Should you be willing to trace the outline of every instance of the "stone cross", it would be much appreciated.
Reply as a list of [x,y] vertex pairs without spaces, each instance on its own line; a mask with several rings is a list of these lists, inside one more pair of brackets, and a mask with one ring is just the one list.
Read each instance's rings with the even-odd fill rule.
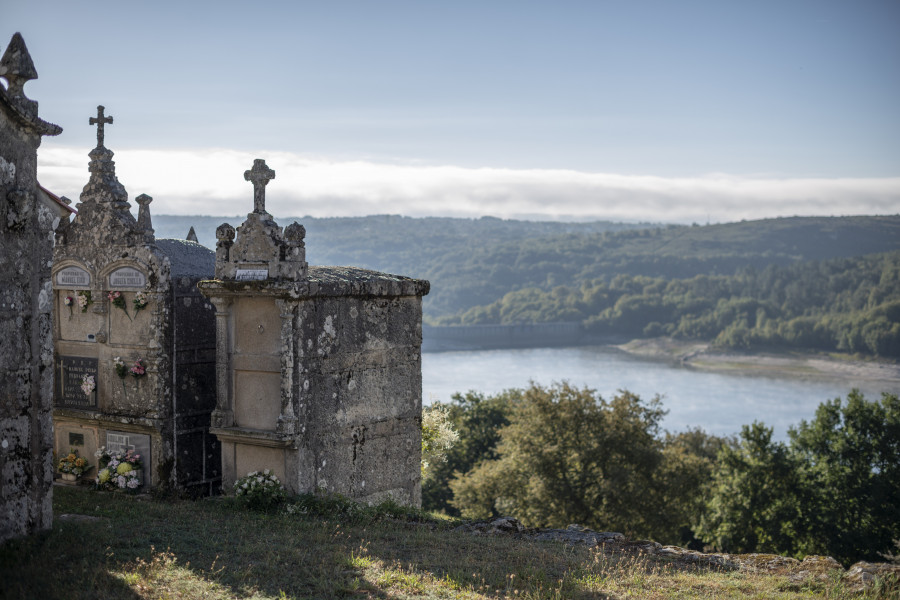
[[262,214],[266,214],[265,203],[265,187],[270,179],[275,179],[275,171],[269,168],[263,159],[255,159],[252,169],[245,171],[244,176],[245,180],[253,182],[254,190],[254,213]]
[[91,117],[88,124],[92,125],[97,124],[98,128],[97,133],[98,147],[104,147],[104,123],[113,124],[113,116],[105,117],[104,114],[105,107],[101,105],[97,107],[98,113],[97,117]]

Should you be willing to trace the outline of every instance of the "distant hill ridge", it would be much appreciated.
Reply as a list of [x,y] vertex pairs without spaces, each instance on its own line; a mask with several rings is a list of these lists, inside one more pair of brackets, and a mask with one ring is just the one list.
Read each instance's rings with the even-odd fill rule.
[[[472,219],[380,215],[344,218],[278,217],[283,226],[297,219],[307,228],[307,251],[310,264],[359,266],[432,280],[432,292],[425,300],[426,317],[437,318],[495,302],[509,292],[531,286],[548,290],[560,285],[577,285],[597,279],[611,279],[618,275],[687,278],[702,274],[731,275],[738,269],[852,257],[900,250],[900,215],[837,217],[792,217],[699,226],[615,223],[607,221],[584,223],[504,220],[490,217]],[[214,229],[224,221],[237,225],[244,217],[154,215],[153,222],[157,237],[184,238],[192,225],[202,245],[215,246]]]

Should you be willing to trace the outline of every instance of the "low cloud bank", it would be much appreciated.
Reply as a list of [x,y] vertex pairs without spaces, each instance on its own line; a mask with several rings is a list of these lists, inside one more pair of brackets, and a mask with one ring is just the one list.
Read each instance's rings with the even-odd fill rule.
[[[900,212],[900,178],[860,179],[780,179],[714,175],[684,178],[622,175],[561,170],[524,170],[380,163],[357,160],[334,160],[282,152],[247,153],[224,149],[180,150],[122,150],[115,153],[117,176],[132,198],[144,192],[154,197],[152,211],[158,214],[196,214],[227,215],[248,213],[252,208],[252,187],[242,176],[256,157],[264,158],[277,175],[267,188],[267,208],[272,215],[355,216],[386,213],[413,216],[435,216],[586,220],[598,219],[664,222],[721,222],[781,216],[818,215],[893,214]],[[76,201],[88,179],[87,156],[83,149],[47,146],[38,153],[38,172],[41,183],[50,190]]]

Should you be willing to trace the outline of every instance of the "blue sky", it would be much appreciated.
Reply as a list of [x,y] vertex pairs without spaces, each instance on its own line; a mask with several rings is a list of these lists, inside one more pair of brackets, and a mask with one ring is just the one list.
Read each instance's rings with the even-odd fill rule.
[[86,154],[96,142],[87,120],[101,103],[116,120],[107,130],[107,146],[115,151],[120,179],[132,197],[144,192],[154,196],[154,212],[234,214],[248,211],[252,194],[241,173],[259,156],[279,173],[269,189],[270,209],[275,215],[392,213],[680,221],[710,219],[714,221],[796,214],[898,213],[900,205],[900,1],[887,1],[507,2],[81,2],[0,0],[0,43],[6,44],[14,31],[22,32],[41,77],[24,88],[40,105],[42,117],[65,127],[62,136],[45,139],[39,155],[41,182],[75,200],[86,180]]

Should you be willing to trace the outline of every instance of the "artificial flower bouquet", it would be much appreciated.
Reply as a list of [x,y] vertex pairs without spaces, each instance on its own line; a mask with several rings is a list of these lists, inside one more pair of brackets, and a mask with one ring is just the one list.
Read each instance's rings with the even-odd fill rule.
[[132,301],[133,306],[134,310],[135,316],[149,304],[149,298],[146,292],[142,291],[138,291]]
[[105,447],[101,447],[96,453],[100,467],[95,481],[97,489],[114,491],[118,490],[135,491],[142,485],[142,466],[141,457],[132,450],[111,452],[107,451]]
[[96,388],[96,382],[94,376],[86,374],[82,376],[81,389],[86,396],[90,397]]
[[73,475],[77,478],[80,477],[92,467],[85,458],[78,456],[78,449],[71,449],[68,454],[60,458],[57,468],[60,473]]
[[93,302],[91,294],[91,291],[77,291],[77,303],[82,313],[86,312],[88,308]]

